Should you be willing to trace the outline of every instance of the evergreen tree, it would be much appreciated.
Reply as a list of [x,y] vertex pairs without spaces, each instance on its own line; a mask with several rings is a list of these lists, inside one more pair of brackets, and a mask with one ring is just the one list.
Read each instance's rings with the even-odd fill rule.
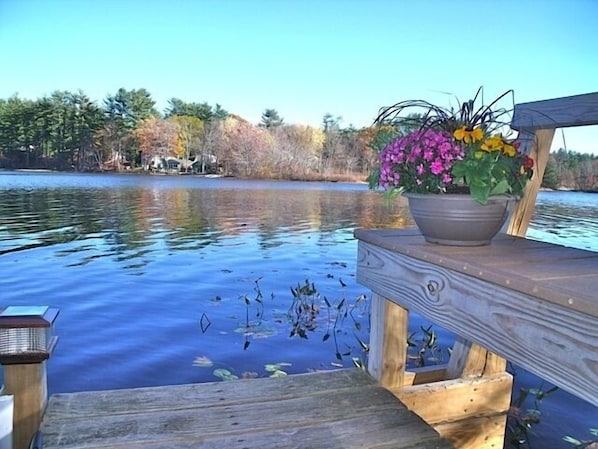
[[556,166],[556,162],[554,156],[550,154],[547,164],[542,181],[542,187],[550,189],[558,189],[559,185],[559,180],[557,174]]
[[280,126],[283,124],[283,120],[275,109],[265,109],[263,113],[262,113],[260,126],[267,128],[271,128]]

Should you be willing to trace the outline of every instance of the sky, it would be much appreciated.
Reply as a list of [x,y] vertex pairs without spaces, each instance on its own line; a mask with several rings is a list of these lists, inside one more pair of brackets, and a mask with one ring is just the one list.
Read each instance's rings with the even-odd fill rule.
[[[37,99],[58,90],[82,91],[99,104],[119,89],[148,89],[161,112],[173,97],[189,102],[219,103],[224,109],[257,124],[266,108],[276,109],[285,122],[320,126],[325,113],[341,118],[341,126],[369,127],[381,107],[405,100],[420,99],[447,106],[472,98],[481,85],[487,102],[513,88],[515,104],[598,91],[598,0],[167,0],[0,0],[0,99],[16,94],[22,98]],[[557,131],[552,149],[566,146],[568,150],[598,154],[598,125]],[[502,104],[510,109],[513,100]]]

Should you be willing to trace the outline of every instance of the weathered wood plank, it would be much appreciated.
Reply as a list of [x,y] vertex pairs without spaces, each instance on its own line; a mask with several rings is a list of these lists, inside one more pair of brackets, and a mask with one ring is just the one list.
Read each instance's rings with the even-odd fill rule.
[[[411,233],[403,233],[399,230],[356,230],[355,235],[360,241],[461,273],[469,275],[481,280],[548,301],[598,318],[598,253],[511,236],[501,235],[489,246],[463,248],[427,244],[422,237]],[[540,271],[529,274],[533,267],[525,269],[517,260],[526,260],[530,266],[550,261],[552,254],[557,262],[571,274],[570,278],[562,277],[551,279],[556,265],[549,262],[545,266],[550,270],[548,278],[544,279]],[[584,278],[583,283],[576,282],[580,275]]]
[[371,376],[359,370],[342,370],[334,372],[318,373],[275,379],[258,379],[220,383],[64,394],[52,397],[41,426],[45,449],[138,448],[245,448],[278,449],[289,448],[406,448],[447,449],[451,446],[417,416],[408,410],[387,390],[377,385]]
[[514,112],[511,127],[516,130],[527,129],[557,128],[598,124],[598,92],[594,92],[580,95],[516,104],[514,108]]
[[495,449],[502,448],[504,444],[504,436],[501,436],[502,429],[506,427],[507,414],[501,416],[483,417],[472,418],[468,420],[449,423],[442,423],[437,426],[437,430],[454,445],[462,449]]
[[405,372],[405,378],[404,385],[407,386],[418,385],[437,382],[447,380],[447,364],[442,365],[435,365],[416,368]]
[[[395,410],[367,418],[367,424],[362,417],[314,425],[309,427],[291,428],[267,432],[253,433],[245,436],[206,438],[200,446],[196,445],[189,447],[195,449],[221,449],[225,448],[264,449],[268,448],[277,449],[287,448],[292,449],[364,449],[396,449],[400,448],[419,449],[449,449],[447,442],[439,443],[437,435],[420,437],[416,443],[413,436],[420,431],[417,427],[402,425],[401,418]],[[170,446],[163,449],[172,449]]]
[[98,416],[143,412],[157,412],[174,408],[180,410],[197,408],[199,403],[202,407],[237,405],[263,400],[280,400],[318,394],[322,391],[347,390],[372,385],[372,379],[359,370],[333,370],[278,378],[275,383],[269,378],[245,380],[240,380],[233,382],[217,382],[168,386],[166,395],[164,389],[157,387],[55,394],[50,398],[45,420],[71,419],[73,415],[82,418],[92,418]]
[[367,368],[369,373],[380,382],[383,370],[384,348],[384,332],[386,305],[386,299],[373,292],[371,300],[370,336],[369,341],[368,365]]
[[[567,307],[516,291],[506,282],[502,285],[488,281],[467,264],[458,270],[448,269],[438,265],[438,254],[434,254],[434,250],[424,250],[421,246],[406,245],[402,250],[421,257],[403,257],[398,253],[360,240],[358,248],[357,281],[379,294],[388,298],[467,339],[472,341],[525,368],[537,375],[598,406],[598,324],[595,316],[589,314],[590,306],[580,307],[586,311],[582,313],[573,306]],[[432,263],[424,261],[426,257],[434,259]],[[426,245],[432,249],[439,245]],[[446,265],[456,265],[455,261]]]
[[405,379],[405,372],[407,356],[408,320],[409,314],[408,310],[389,300],[385,300],[385,322],[383,330],[384,334],[383,357],[383,369],[380,384],[385,388],[403,386]]
[[[450,444],[445,441],[439,441],[437,434],[421,436],[415,444],[412,436],[419,433],[419,429],[401,423],[401,415],[392,409],[386,413],[349,419],[320,423],[305,427],[291,427],[265,431],[257,431],[244,434],[211,435],[204,437],[186,437],[177,439],[173,438],[159,441],[152,441],[113,443],[102,445],[101,449],[364,449],[451,449]],[[71,447],[67,449],[100,449],[98,446],[83,444]]]
[[[512,376],[504,372],[496,375],[467,379],[460,379],[437,382],[433,384],[416,386],[400,389],[392,389],[393,393],[410,409],[414,411],[444,436],[452,441],[455,446],[461,449],[477,449],[481,447],[501,447],[505,431],[506,415],[510,405],[512,386]],[[493,441],[492,445],[486,445],[488,441]],[[461,439],[463,435],[467,435],[467,439]],[[488,422],[494,423],[489,427]]]
[[507,233],[512,235],[524,237],[534,212],[537,196],[540,189],[544,174],[549,158],[550,150],[555,131],[555,129],[537,129],[528,155],[534,160],[534,172],[532,178],[525,188],[523,197],[518,203],[512,215],[507,229]]
[[410,409],[415,412],[428,423],[435,426],[440,423],[464,420],[474,417],[505,413],[509,411],[512,387],[512,377],[508,372],[487,377],[470,379],[457,379],[438,382],[431,384],[414,386],[403,388],[394,388],[390,390]]
[[[44,447],[55,444],[80,445],[84,443],[97,445],[118,443],[168,440],[186,437],[198,438],[213,435],[237,435],[260,431],[266,431],[293,426],[302,427],[321,422],[335,421],[340,418],[364,418],[374,415],[381,410],[390,411],[398,409],[397,404],[391,394],[373,385],[359,390],[344,391],[322,392],[318,395],[271,401],[265,400],[237,405],[202,407],[200,402],[194,409],[178,409],[176,402],[172,402],[172,409],[158,412],[130,412],[125,415],[106,415],[96,416],[92,419],[72,416],[67,420],[53,421],[50,414],[41,429],[44,435]],[[408,418],[405,409],[403,418]]]
[[18,448],[26,448],[39,427],[47,400],[46,361],[36,364],[17,364],[4,366],[4,390],[3,394],[14,395],[14,403],[13,422],[17,424],[13,431],[13,447]]
[[386,388],[401,386],[405,383],[405,374],[407,351],[408,321],[408,311],[396,304],[378,295],[374,294],[372,298],[371,336],[370,345],[371,351],[368,358],[368,371]]
[[457,337],[452,349],[451,356],[446,371],[447,375],[447,379],[452,379],[468,377],[477,377],[502,373],[506,371],[506,360],[496,355],[484,348],[461,337]]

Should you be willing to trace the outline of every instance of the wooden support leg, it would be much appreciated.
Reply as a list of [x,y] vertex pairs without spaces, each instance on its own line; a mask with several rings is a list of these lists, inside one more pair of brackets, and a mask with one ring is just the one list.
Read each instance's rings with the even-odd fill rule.
[[510,405],[512,386],[512,376],[506,372],[506,360],[478,345],[457,337],[446,372],[447,380],[402,388],[392,389],[393,393],[411,410],[415,412],[438,431],[440,435],[450,440],[456,449],[497,449],[503,447],[507,415]]
[[455,342],[447,369],[447,379],[451,379],[486,376],[505,372],[506,368],[506,360],[478,345],[470,342],[462,338],[458,337]]
[[534,175],[531,180],[527,185],[523,197],[519,202],[512,216],[507,232],[509,234],[519,236],[525,236],[534,211],[537,195],[540,188],[544,173],[549,157],[550,149],[555,132],[555,129],[539,129],[535,131],[535,138],[529,155],[535,160]]
[[[368,370],[382,385],[390,390],[408,407],[436,429],[440,435],[450,440],[456,449],[498,449],[503,447],[507,413],[510,406],[512,378],[506,371],[506,360],[478,345],[460,338],[456,341],[448,365],[415,373],[405,373],[407,351],[408,311],[374,292],[372,299],[372,313]],[[418,377],[428,379],[430,383],[415,382]],[[445,376],[442,380],[438,380],[439,375]]]
[[385,388],[391,388],[403,386],[405,382],[405,373],[407,350],[408,316],[408,310],[375,293],[372,297],[372,308],[370,342],[370,349],[368,363],[368,370]]
[[14,396],[13,427],[13,449],[27,449],[32,438],[38,430],[47,401],[46,361],[45,363],[4,365],[4,375],[5,393]]
[[502,447],[504,438],[504,418],[510,404],[504,398],[510,398],[512,383],[511,376],[505,373],[492,376],[466,379],[450,380],[390,390],[409,408],[416,413],[443,436],[451,441],[456,448],[463,449],[494,449]]

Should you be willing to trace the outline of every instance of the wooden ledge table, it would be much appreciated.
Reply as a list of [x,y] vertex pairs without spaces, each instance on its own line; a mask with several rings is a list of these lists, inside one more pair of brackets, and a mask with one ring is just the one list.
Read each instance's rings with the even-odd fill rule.
[[[357,281],[373,291],[369,370],[378,380],[458,447],[495,447],[500,437],[496,429],[502,428],[503,435],[510,398],[511,381],[505,371],[508,360],[567,391],[598,406],[598,253],[501,234],[487,247],[452,247],[427,243],[416,228],[395,230],[355,230],[358,241]],[[408,311],[414,312],[458,335],[449,364],[433,372],[409,373],[404,371]],[[477,439],[460,437],[466,429],[472,429],[472,421],[492,415],[496,417],[491,431],[486,423],[479,423]],[[446,391],[456,383],[465,389],[448,398]],[[438,404],[446,404],[459,402],[450,410],[438,411]],[[469,401],[479,407],[463,407],[463,394],[469,395]],[[459,414],[466,422],[459,428],[446,424],[460,419]],[[428,410],[426,403],[434,402],[435,411]],[[434,388],[437,393],[436,400],[430,401]]]

